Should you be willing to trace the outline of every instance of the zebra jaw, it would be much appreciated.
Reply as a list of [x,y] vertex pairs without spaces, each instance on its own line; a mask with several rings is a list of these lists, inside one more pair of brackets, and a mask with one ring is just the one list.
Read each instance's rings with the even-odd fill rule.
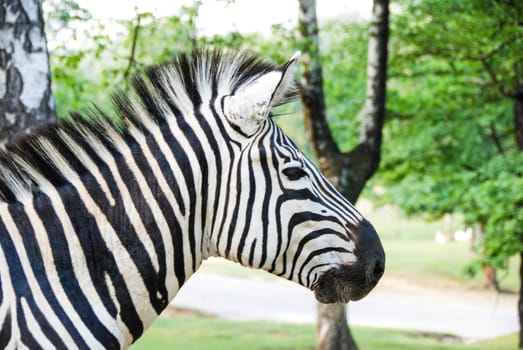
[[339,267],[330,269],[321,275],[313,290],[316,298],[319,302],[327,304],[334,303],[346,303],[350,301],[356,301],[361,299],[367,295],[374,287],[379,279],[372,278],[368,278],[365,272],[362,264],[357,263],[352,265],[343,265]]

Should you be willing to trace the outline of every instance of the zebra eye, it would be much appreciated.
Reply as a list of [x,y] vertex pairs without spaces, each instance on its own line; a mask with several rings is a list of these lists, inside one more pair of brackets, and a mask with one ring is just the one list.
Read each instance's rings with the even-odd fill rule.
[[283,174],[288,177],[291,181],[294,181],[299,179],[307,175],[307,173],[300,167],[290,167],[283,170]]

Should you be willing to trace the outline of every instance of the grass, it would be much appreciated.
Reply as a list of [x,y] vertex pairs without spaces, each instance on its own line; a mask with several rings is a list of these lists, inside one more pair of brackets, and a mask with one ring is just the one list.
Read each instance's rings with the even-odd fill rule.
[[185,317],[175,317],[171,316],[158,319],[140,340],[133,346],[132,350],[141,349],[188,349],[208,350],[223,349],[233,350],[248,349],[309,349],[314,343],[314,326],[299,326],[260,322],[234,322],[195,316]]
[[[145,349],[185,349],[211,350],[226,349],[231,350],[284,349],[315,349],[315,325],[301,325],[261,322],[238,322],[209,318],[193,315],[178,316],[174,315],[168,315],[160,318],[132,348],[134,350]],[[434,337],[408,331],[375,329],[360,327],[351,327],[355,339],[361,349],[374,350],[481,350],[493,349],[502,350],[515,349],[517,342],[516,334],[474,344],[444,344]]]

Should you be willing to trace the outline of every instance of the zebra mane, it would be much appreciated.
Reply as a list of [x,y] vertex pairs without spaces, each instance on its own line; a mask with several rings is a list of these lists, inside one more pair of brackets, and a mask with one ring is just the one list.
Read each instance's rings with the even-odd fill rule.
[[257,55],[242,53],[235,53],[221,50],[197,50],[190,53],[180,53],[171,61],[147,68],[130,79],[131,91],[118,91],[112,95],[114,108],[120,119],[108,118],[107,114],[95,107],[86,116],[72,111],[70,119],[59,119],[18,135],[0,151],[0,202],[10,203],[32,198],[34,193],[48,186],[58,188],[87,173],[92,166],[103,167],[104,163],[101,153],[109,151],[113,156],[118,153],[117,147],[118,141],[128,141],[131,137],[130,131],[134,129],[144,131],[150,123],[161,124],[179,108],[182,100],[196,105],[219,94],[233,94],[236,89],[262,74],[279,69],[274,65],[261,61]]

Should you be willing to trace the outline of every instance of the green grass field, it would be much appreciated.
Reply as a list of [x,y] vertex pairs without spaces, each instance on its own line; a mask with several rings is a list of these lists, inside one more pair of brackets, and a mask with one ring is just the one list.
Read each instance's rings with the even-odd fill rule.
[[[231,350],[294,349],[299,350],[314,349],[315,343],[315,326],[261,322],[235,322],[190,315],[179,316],[169,315],[160,318],[131,349],[137,350],[141,349],[146,350],[180,349],[189,350],[215,350],[224,349]],[[370,350],[493,350],[501,350],[516,349],[517,337],[513,335],[475,344],[444,344],[433,337],[413,332],[352,327],[353,335],[361,349]]]

